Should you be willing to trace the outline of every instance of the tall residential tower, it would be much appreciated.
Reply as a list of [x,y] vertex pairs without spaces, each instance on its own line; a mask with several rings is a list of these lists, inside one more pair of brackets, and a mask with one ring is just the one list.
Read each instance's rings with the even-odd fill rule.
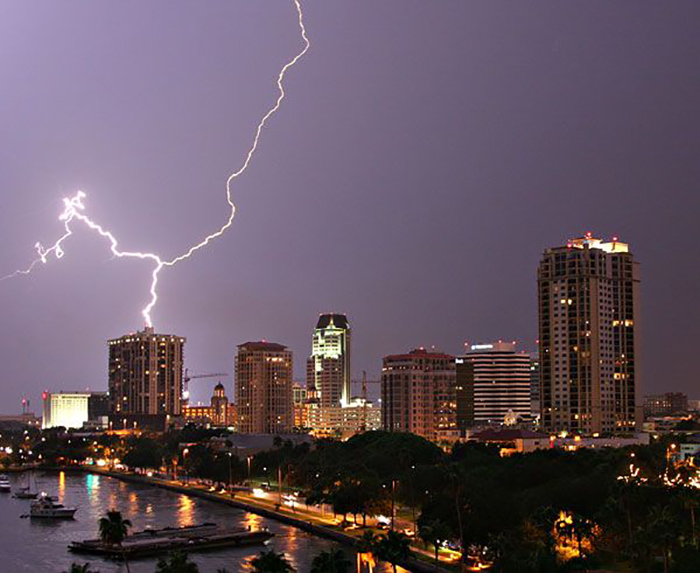
[[291,432],[294,423],[292,386],[293,382],[293,362],[292,353],[284,345],[262,341],[260,342],[249,342],[239,345],[235,361],[235,395],[238,414],[238,427],[240,433],[255,434],[281,434]]
[[183,353],[185,338],[167,334],[157,334],[151,326],[141,331],[108,341],[109,349],[109,378],[110,416],[118,420],[127,419],[129,415],[148,416],[172,416],[181,414],[183,370]]
[[642,406],[640,380],[639,266],[627,245],[614,238],[606,243],[588,234],[582,238],[570,240],[566,245],[545,250],[538,272],[539,323],[541,383],[541,421],[544,430],[554,432],[565,430],[584,434],[603,433],[627,433],[642,430]]
[[382,424],[385,430],[391,432],[411,432],[433,441],[451,440],[456,437],[457,421],[455,358],[449,355],[420,348],[413,350],[406,354],[386,356],[383,360],[381,387],[382,413]]

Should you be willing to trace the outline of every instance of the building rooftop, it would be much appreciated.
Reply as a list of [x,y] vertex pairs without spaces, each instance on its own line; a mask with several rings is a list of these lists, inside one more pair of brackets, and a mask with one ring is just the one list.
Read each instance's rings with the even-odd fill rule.
[[437,351],[429,351],[422,347],[412,350],[406,354],[389,355],[384,358],[388,360],[409,360],[419,358],[444,359],[453,360],[456,357]]
[[504,429],[498,430],[488,429],[474,434],[472,437],[479,441],[487,441],[491,442],[510,441],[518,439],[548,439],[548,435],[524,429]]
[[319,329],[327,328],[331,326],[341,329],[349,329],[350,327],[348,320],[346,315],[342,314],[330,313],[332,314],[321,314],[317,322],[316,328]]
[[620,242],[618,237],[613,237],[609,242],[605,242],[601,239],[593,237],[592,233],[588,232],[583,237],[571,239],[567,242],[567,248],[575,248],[584,249],[585,247],[599,249],[609,253],[629,252],[629,245],[626,243]]
[[238,349],[244,349],[250,351],[263,351],[278,352],[287,350],[287,347],[284,345],[276,343],[264,341],[250,341],[238,345]]

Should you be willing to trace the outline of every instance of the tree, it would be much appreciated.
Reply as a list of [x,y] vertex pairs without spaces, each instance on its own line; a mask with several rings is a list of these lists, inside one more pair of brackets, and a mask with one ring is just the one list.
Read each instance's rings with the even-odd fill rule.
[[378,558],[391,564],[394,572],[396,573],[398,564],[408,559],[411,555],[410,548],[410,542],[407,536],[390,530],[387,535],[379,539],[376,549]]
[[198,573],[199,569],[197,564],[190,561],[187,553],[182,551],[175,551],[168,555],[167,557],[159,559],[157,564],[156,573]]
[[122,463],[130,468],[136,468],[157,469],[161,467],[163,458],[163,451],[159,444],[153,440],[148,438],[141,438],[133,444],[131,448],[122,458]]
[[261,552],[258,557],[251,560],[252,571],[255,573],[291,573],[295,571],[286,558],[284,553],[277,553],[273,550]]
[[[130,520],[122,518],[121,512],[115,510],[107,511],[106,517],[99,518],[99,536],[102,541],[110,545],[115,545],[121,548],[123,540],[127,537],[129,528],[132,526]],[[130,572],[128,561],[125,554],[123,556],[127,572]]]
[[347,573],[352,564],[347,558],[345,554],[342,550],[339,549],[334,551],[322,551],[313,559],[311,573]]
[[436,567],[439,560],[439,550],[440,544],[448,539],[452,534],[452,532],[447,524],[438,520],[436,520],[419,527],[419,536],[426,544],[434,546],[435,556]]

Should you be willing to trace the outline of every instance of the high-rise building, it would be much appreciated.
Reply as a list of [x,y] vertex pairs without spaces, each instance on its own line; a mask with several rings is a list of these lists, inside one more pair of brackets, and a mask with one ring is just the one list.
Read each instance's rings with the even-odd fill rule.
[[455,358],[449,355],[420,348],[405,354],[385,356],[383,360],[381,392],[382,425],[386,431],[397,432],[411,432],[433,441],[450,440],[456,437],[457,421]]
[[312,336],[312,353],[307,362],[307,388],[315,394],[321,407],[349,406],[351,397],[351,383],[350,350],[351,330],[347,317],[343,314],[321,314],[318,320]]
[[183,353],[185,338],[173,335],[157,334],[151,326],[141,331],[109,341],[109,379],[110,417],[127,425],[130,416],[138,416],[141,420],[146,416],[176,416],[181,414],[182,400],[183,365]]
[[541,419],[543,429],[550,432],[567,431],[585,434],[602,433],[627,433],[641,430],[643,418],[640,382],[639,266],[627,245],[615,239],[604,243],[589,233],[585,237],[571,240],[563,246],[546,249],[538,269],[538,283],[541,383]]
[[284,345],[262,341],[260,342],[249,342],[239,345],[235,361],[235,394],[238,413],[238,425],[240,433],[257,434],[280,434],[290,432],[293,426],[293,399],[292,395],[293,361],[292,353]]
[[522,420],[531,418],[531,362],[529,354],[516,352],[514,343],[498,342],[472,345],[466,355],[456,358],[457,396],[457,410],[459,414],[459,428],[461,432],[472,426],[502,425],[508,416]]
[[75,428],[81,428],[89,419],[88,404],[91,393],[85,392],[62,392],[54,393],[46,391],[42,393],[43,405],[42,429],[47,429],[56,427]]
[[541,392],[540,365],[539,352],[531,355],[530,362],[530,388],[531,408],[532,414],[536,417],[540,415],[541,401]]

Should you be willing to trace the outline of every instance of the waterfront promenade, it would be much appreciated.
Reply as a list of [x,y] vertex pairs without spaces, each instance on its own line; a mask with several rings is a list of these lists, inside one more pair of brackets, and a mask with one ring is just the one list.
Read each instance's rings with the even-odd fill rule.
[[[279,494],[275,492],[254,492],[236,491],[234,495],[227,492],[218,491],[211,486],[195,482],[186,482],[129,472],[110,470],[91,466],[83,471],[104,475],[132,483],[148,484],[179,493],[228,505],[290,525],[302,530],[340,543],[354,549],[357,544],[357,538],[364,529],[351,527],[345,529],[341,527],[342,520],[313,506],[297,503],[292,506],[280,504]],[[458,566],[454,559],[447,560],[443,555],[438,568],[432,560],[432,553],[414,544],[410,547],[415,556],[401,564],[401,570],[419,573],[445,573],[459,571]],[[457,554],[449,552],[450,557]]]

